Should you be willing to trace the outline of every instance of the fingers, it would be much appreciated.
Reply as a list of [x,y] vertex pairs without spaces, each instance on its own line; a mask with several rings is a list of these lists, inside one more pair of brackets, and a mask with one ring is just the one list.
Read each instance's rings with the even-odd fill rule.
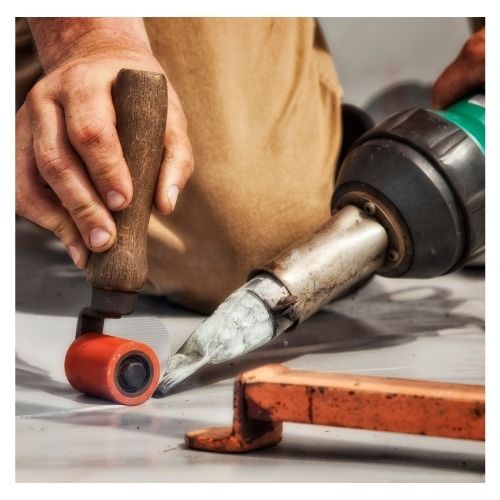
[[38,170],[41,176],[51,188],[59,199],[77,228],[86,246],[92,251],[99,252],[109,249],[115,241],[116,231],[113,219],[98,195],[80,160],[73,150],[67,138],[63,112],[59,105],[50,99],[38,99],[32,98],[30,103],[33,138],[33,150]]
[[483,29],[471,36],[462,49],[458,56],[444,71],[440,76],[433,87],[432,100],[432,104],[434,108],[443,109],[452,104],[461,98],[475,91],[479,86],[484,84],[485,80],[485,30]]
[[78,86],[72,86],[71,94],[62,93],[61,103],[64,109],[68,138],[85,165],[101,198],[110,210],[119,210],[128,206],[132,198],[133,190],[131,177],[123,155],[116,128],[116,119],[111,94],[111,88],[90,86],[83,82]]
[[[155,196],[155,205],[161,212],[168,215],[174,210],[176,205],[178,196],[184,187],[192,173],[194,168],[194,162],[192,148],[187,132],[187,123],[183,112],[175,96],[169,100],[169,106],[166,131],[165,134],[165,148]],[[170,96],[174,91],[169,89]]]
[[[116,119],[111,93],[111,85],[117,70],[112,66],[80,62],[51,72],[33,87],[26,102],[16,116],[16,209],[19,214],[56,233],[68,250],[77,265],[81,267],[85,265],[89,251],[100,252],[108,250],[116,239],[116,229],[110,210],[122,210],[132,201],[133,187],[128,167],[125,161],[116,129]],[[155,199],[156,206],[166,214],[171,213],[175,207],[178,195],[185,185],[193,170],[193,154],[187,131],[186,119],[174,90],[169,91],[169,110],[165,138],[166,153],[163,159]],[[125,67],[121,62],[117,67]],[[95,66],[99,71],[91,70]]]
[[31,126],[28,120],[26,106],[23,106],[16,116],[16,212],[20,215],[45,228],[55,233],[66,247],[76,266],[81,268],[85,267],[88,256],[88,251],[77,228],[68,214],[49,190],[45,188],[42,181],[37,172],[32,144]]

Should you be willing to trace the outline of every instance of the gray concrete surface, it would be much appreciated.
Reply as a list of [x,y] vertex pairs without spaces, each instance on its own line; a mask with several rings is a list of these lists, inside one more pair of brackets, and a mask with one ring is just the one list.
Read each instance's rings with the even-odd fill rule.
[[[16,344],[16,442],[17,482],[185,482],[480,482],[484,480],[484,443],[356,430],[286,424],[283,442],[276,447],[240,456],[225,456],[188,450],[183,443],[184,432],[201,427],[231,423],[232,382],[238,372],[272,362],[283,362],[293,368],[439,380],[466,383],[484,383],[484,272],[479,268],[428,281],[375,279],[356,296],[332,304],[293,332],[287,333],[255,352],[225,365],[206,367],[167,399],[154,399],[139,407],[123,407],[78,394],[65,382],[63,357],[74,336],[76,312],[89,298],[83,273],[75,271],[63,248],[43,232],[21,221],[18,225]],[[203,318],[154,297],[141,297],[141,313],[154,313],[169,331],[174,352]]]
[[458,53],[470,34],[469,21],[464,18],[413,18],[320,18],[320,22],[326,36],[344,92],[344,101],[368,109],[377,97],[395,87],[401,90],[393,90],[387,106],[390,108],[375,117],[380,118],[392,111],[403,109],[408,103],[429,104],[429,88],[442,71]]

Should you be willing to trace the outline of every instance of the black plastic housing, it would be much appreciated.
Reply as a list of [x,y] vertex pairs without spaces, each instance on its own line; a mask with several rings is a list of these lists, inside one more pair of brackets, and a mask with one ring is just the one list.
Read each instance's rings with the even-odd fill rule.
[[484,252],[485,228],[485,201],[484,186],[485,180],[484,155],[475,141],[465,131],[434,112],[422,109],[411,109],[392,116],[360,137],[353,146],[337,172],[336,185],[331,208],[337,208],[338,203],[345,194],[352,191],[365,192],[380,200],[395,211],[395,217],[401,221],[401,229],[409,234],[411,259],[405,259],[405,266],[390,270],[384,275],[424,278],[442,275],[458,269]]

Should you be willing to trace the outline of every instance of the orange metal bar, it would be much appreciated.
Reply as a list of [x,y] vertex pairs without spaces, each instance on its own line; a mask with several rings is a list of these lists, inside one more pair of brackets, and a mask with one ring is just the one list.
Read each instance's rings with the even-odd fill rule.
[[210,451],[241,452],[275,444],[281,440],[281,422],[285,421],[385,431],[474,440],[485,440],[485,395],[483,386],[352,375],[293,371],[282,365],[269,365],[258,369],[241,374],[236,381],[235,390],[233,427],[205,429],[186,433],[186,442],[191,447]]

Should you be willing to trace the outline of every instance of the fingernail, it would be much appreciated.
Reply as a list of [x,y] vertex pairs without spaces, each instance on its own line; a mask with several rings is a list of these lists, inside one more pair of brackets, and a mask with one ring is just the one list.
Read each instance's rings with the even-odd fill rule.
[[71,257],[75,265],[80,268],[79,262],[80,258],[80,251],[73,245],[68,245],[67,250]]
[[174,210],[179,192],[179,190],[178,186],[174,185],[168,189],[167,196],[169,200],[169,202],[171,206],[172,211]]
[[108,242],[111,237],[110,233],[100,228],[96,228],[90,231],[90,246],[93,248],[99,248],[103,246]]
[[113,210],[119,209],[124,203],[125,203],[126,199],[122,194],[116,191],[110,191],[107,195],[106,199],[108,207]]

